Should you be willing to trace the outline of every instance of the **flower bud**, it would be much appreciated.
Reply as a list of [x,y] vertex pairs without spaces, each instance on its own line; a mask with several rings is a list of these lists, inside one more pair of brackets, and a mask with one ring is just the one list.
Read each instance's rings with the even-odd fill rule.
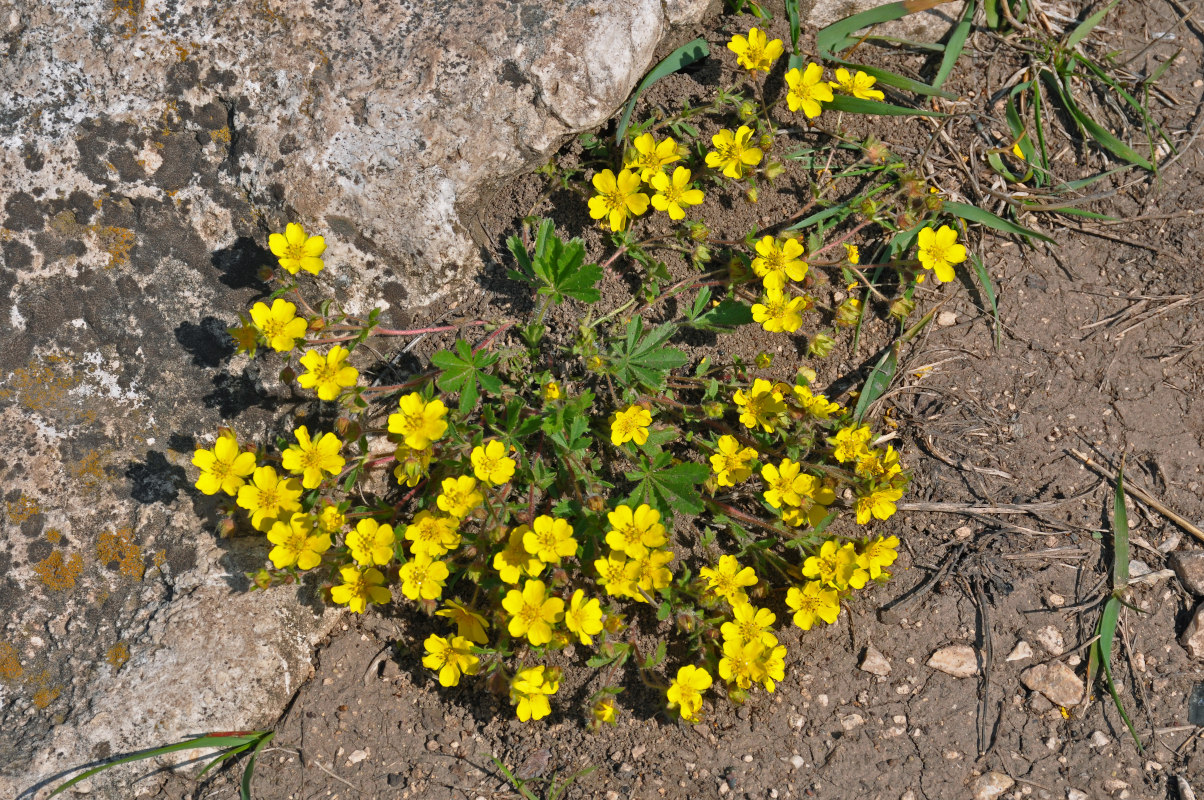
[[290,384],[295,380],[296,374],[291,366],[286,366],[281,371],[279,375],[280,381],[285,384]]
[[773,358],[771,354],[762,351],[757,354],[755,358],[755,363],[758,368],[763,369],[769,368],[772,364]]
[[836,343],[834,339],[823,333],[817,333],[808,344],[808,355],[820,358],[825,358],[830,354]]
[[755,103],[746,100],[739,108],[738,113],[740,120],[744,122],[749,122],[755,119],[757,112]]
[[766,177],[772,180],[776,178],[785,171],[784,165],[775,161],[770,161],[764,169]]
[[689,225],[689,231],[691,238],[697,241],[702,242],[708,239],[710,232],[707,226],[700,222],[694,222]]
[[749,188],[746,192],[746,198],[749,202],[754,204],[758,202],[758,192],[757,187],[754,186]]
[[850,327],[857,324],[859,318],[861,313],[861,300],[851,297],[843,301],[835,310],[835,317],[834,322],[837,326],[846,327]]
[[312,332],[320,332],[326,328],[326,321],[320,317],[315,317],[308,320],[308,330]]
[[251,576],[252,581],[255,587],[259,589],[268,589],[272,583],[272,575],[265,569],[261,569]]
[[896,300],[891,304],[889,312],[890,316],[901,322],[905,321],[915,309],[915,301],[904,297]]
[[768,151],[773,148],[774,141],[773,137],[767,134],[764,134],[760,137],[758,147],[764,151]]

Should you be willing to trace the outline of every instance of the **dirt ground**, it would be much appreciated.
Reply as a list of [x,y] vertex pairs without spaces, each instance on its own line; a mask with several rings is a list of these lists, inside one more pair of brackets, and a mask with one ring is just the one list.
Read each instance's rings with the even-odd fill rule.
[[[317,655],[317,670],[276,725],[277,737],[256,768],[255,796],[264,800],[371,797],[474,800],[517,796],[490,759],[496,755],[544,798],[551,779],[587,769],[563,796],[574,798],[746,797],[949,798],[973,797],[979,776],[992,770],[1014,779],[1006,798],[1182,798],[1179,775],[1204,792],[1204,738],[1187,721],[1187,698],[1204,672],[1177,641],[1196,603],[1174,577],[1161,575],[1169,552],[1203,545],[1142,503],[1130,503],[1135,575],[1143,565],[1154,575],[1132,586],[1133,609],[1122,611],[1115,676],[1126,708],[1147,747],[1139,753],[1111,701],[1092,686],[1088,702],[1064,711],[1022,686],[1022,670],[1058,658],[1082,674],[1108,583],[1111,485],[1082,463],[1075,451],[1110,466],[1125,458],[1129,479],[1190,520],[1204,522],[1204,270],[1200,269],[1204,164],[1198,142],[1202,50],[1198,27],[1181,24],[1177,3],[1121,3],[1097,38],[1138,58],[1129,67],[1144,74],[1181,47],[1183,52],[1159,85],[1176,101],[1155,106],[1185,152],[1155,179],[1142,180],[1090,206],[1118,222],[1026,221],[1054,234],[1059,245],[1033,248],[997,236],[982,239],[983,258],[997,284],[1002,333],[997,349],[976,291],[955,284],[932,290],[952,313],[907,349],[903,377],[882,406],[899,425],[904,459],[916,475],[902,512],[878,528],[904,543],[893,581],[859,595],[835,625],[806,633],[782,628],[789,654],[786,680],[740,707],[708,701],[703,723],[691,727],[663,712],[663,698],[637,684],[621,696],[619,725],[591,734],[569,695],[544,722],[521,725],[499,701],[473,682],[445,691],[420,664],[422,635],[398,615],[350,616]],[[953,91],[989,96],[1013,70],[988,36],[978,35],[952,80]],[[543,188],[533,175],[505,188],[480,220],[502,263],[502,244]],[[594,258],[603,251],[580,198],[565,194],[540,205],[564,233],[585,236]],[[460,311],[488,316],[521,311],[499,270],[482,276],[480,292],[465,298]],[[932,652],[948,644],[973,645],[983,667],[978,677],[957,678],[925,666]],[[237,797],[229,774],[202,784],[174,775],[156,794],[164,799]],[[776,374],[793,375],[798,353],[782,352],[782,338],[748,327],[730,347],[748,356],[777,348]],[[733,228],[790,214],[791,187],[781,187],[754,206],[733,209]],[[933,128],[910,120],[884,123],[879,136],[902,152],[923,147]],[[862,374],[873,352],[873,330],[855,358],[824,363],[820,384]],[[716,66],[658,84],[652,103],[723,79]],[[1055,166],[1071,178],[1104,165],[1099,153],[1079,147],[1065,151]],[[858,668],[871,645],[891,663],[889,675],[877,676]],[[611,295],[630,290],[621,274],[607,278]],[[1007,659],[1021,640],[1032,645],[1030,657]],[[747,29],[743,18],[719,20],[731,31]],[[707,35],[720,45],[728,34],[711,25]],[[1176,37],[1140,51],[1165,30]],[[414,314],[415,323],[437,318],[433,310]],[[957,175],[937,169],[936,185]]]

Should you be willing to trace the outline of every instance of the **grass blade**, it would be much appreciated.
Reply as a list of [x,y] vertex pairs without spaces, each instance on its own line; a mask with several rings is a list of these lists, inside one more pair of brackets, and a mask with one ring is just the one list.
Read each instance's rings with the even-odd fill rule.
[[704,39],[698,38],[676,49],[645,76],[629,100],[619,121],[616,133],[616,142],[621,145],[627,131],[635,104],[644,91],[660,79],[702,59],[710,54],[709,47]]
[[946,113],[920,109],[909,108],[878,101],[874,101],[841,95],[835,95],[832,101],[824,104],[825,109],[861,114],[887,116],[912,116],[947,117]]
[[1129,560],[1130,552],[1129,529],[1125,499],[1123,465],[1118,474],[1113,501],[1113,554],[1114,560],[1112,574],[1113,591],[1118,593],[1128,586],[1129,572]]
[[789,21],[790,35],[793,54],[799,54],[799,41],[801,34],[801,23],[799,9],[798,0],[785,0],[785,9]]
[[932,88],[939,89],[951,72],[963,50],[965,42],[971,29],[973,19],[977,6],[977,0],[967,0],[961,19],[951,33],[945,45],[945,49],[940,66],[932,82]]
[[978,223],[1002,232],[1025,237],[1032,237],[1051,243],[1056,243],[1053,239],[1041,233],[1029,229],[1004,219],[990,212],[971,205],[947,200],[943,205],[943,210],[969,221]]
[[1066,109],[1076,121],[1100,146],[1125,160],[1151,171],[1154,169],[1151,163],[1082,111],[1072,97],[1072,90],[1069,84],[1069,75],[1063,75],[1061,84],[1055,83],[1059,90],[1060,97]]
[[1080,43],[1103,19],[1117,4],[1120,0],[1113,0],[1109,4],[1087,18],[1074,29],[1064,42],[1067,49],[1072,49]]
[[993,319],[994,339],[995,346],[999,347],[1001,328],[999,318],[996,298],[990,277],[980,257],[976,254],[972,254],[971,258],[977,278],[990,307]]
[[867,27],[899,19],[910,14],[930,9],[953,0],[906,0],[881,5],[836,21],[817,32],[816,37],[817,51],[822,58],[830,57],[857,44],[859,39],[851,35],[857,31]]
[[242,779],[240,783],[240,800],[252,800],[251,789],[256,759],[259,753],[274,736],[274,732],[269,732],[257,742],[249,758],[243,773]]
[[862,388],[854,413],[855,420],[860,424],[871,405],[887,391],[897,372],[900,344],[897,340],[888,349],[871,371]]

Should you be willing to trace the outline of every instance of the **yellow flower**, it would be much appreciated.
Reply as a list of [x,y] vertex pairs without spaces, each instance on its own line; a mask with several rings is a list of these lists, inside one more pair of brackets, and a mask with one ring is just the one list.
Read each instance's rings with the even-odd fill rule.
[[437,498],[437,507],[455,519],[464,519],[478,506],[483,502],[483,495],[477,488],[477,480],[471,476],[447,477],[442,482],[442,491]]
[[373,519],[360,519],[357,524],[355,530],[346,536],[345,542],[353,559],[362,566],[386,565],[393,559],[394,529],[389,525],[381,525]]
[[833,456],[841,463],[856,461],[868,452],[868,443],[873,437],[871,429],[867,426],[862,426],[858,428],[848,427],[840,429],[833,438],[829,440],[834,446]]
[[719,675],[722,679],[743,689],[749,689],[752,682],[762,680],[761,655],[765,647],[758,641],[744,643],[733,639],[725,639],[723,647],[723,655],[718,664]]
[[404,437],[405,446],[417,450],[424,450],[444,435],[449,425],[445,419],[448,409],[440,399],[428,401],[419,393],[411,393],[399,399],[399,412],[390,415],[388,419],[388,432]]
[[881,520],[885,520],[891,517],[896,511],[896,503],[902,496],[903,490],[889,486],[872,490],[868,495],[858,497],[856,503],[856,518],[858,524],[867,524],[872,517]]
[[429,555],[418,555],[400,568],[399,575],[402,582],[402,593],[411,600],[431,600],[440,598],[446,580],[450,574],[447,565],[442,561],[433,561]]
[[828,507],[835,499],[835,493],[831,488],[810,475],[799,475],[803,482],[798,485],[800,501],[797,507],[789,507],[782,510],[782,520],[795,528],[807,524],[814,527],[819,525],[828,514]]
[[496,554],[492,563],[493,568],[498,571],[502,581],[508,584],[517,584],[524,574],[532,577],[538,575],[542,570],[544,565],[539,559],[529,554],[524,547],[524,536],[531,529],[525,525],[515,528],[510,532],[507,547]]
[[884,574],[889,575],[884,568],[893,564],[897,557],[898,538],[892,535],[887,537],[880,537],[863,543],[859,554],[860,565],[869,572],[870,578],[876,580]]
[[559,384],[555,381],[549,381],[542,386],[542,393],[544,400],[549,402],[557,400],[562,396],[562,390]]
[[652,420],[651,412],[642,406],[632,405],[624,411],[615,413],[611,422],[611,441],[616,447],[633,440],[636,445],[644,445],[648,438],[648,427]]
[[734,394],[734,401],[741,410],[740,422],[749,428],[755,428],[759,425],[767,432],[773,432],[777,416],[786,410],[781,394],[773,384],[763,379],[756,379],[747,394],[741,389]]
[[860,253],[857,245],[849,244],[845,243],[844,247],[846,251],[846,257],[850,264],[855,265],[859,264]]
[[765,464],[761,470],[761,476],[768,487],[764,493],[765,500],[775,509],[780,509],[783,505],[796,506],[801,504],[801,496],[811,484],[806,479],[811,476],[800,475],[802,465],[787,458],[776,467],[771,464]]
[[413,488],[428,474],[432,453],[430,448],[415,449],[402,444],[397,447],[394,456],[398,463],[394,468],[393,473],[398,483]]
[[328,432],[315,441],[312,440],[306,426],[302,425],[296,428],[295,433],[297,444],[289,446],[282,454],[282,467],[290,472],[302,476],[302,486],[306,489],[313,489],[321,484],[324,472],[335,476],[344,467],[345,459],[339,455],[343,443],[332,433]]
[[622,553],[613,551],[605,558],[599,558],[594,561],[594,567],[599,575],[599,583],[608,595],[624,598],[639,597],[627,557]]
[[777,643],[777,638],[770,630],[777,616],[768,609],[759,609],[746,602],[740,602],[732,606],[734,621],[725,622],[721,627],[721,634],[725,640],[730,639],[743,643],[757,642],[766,647],[774,647]]
[[301,570],[309,570],[319,565],[322,561],[321,554],[327,551],[332,544],[330,535],[324,533],[313,535],[314,526],[312,517],[301,513],[293,513],[287,522],[279,520],[274,523],[267,535],[268,540],[276,546],[269,552],[269,558],[277,569],[295,566]]
[[878,79],[859,70],[852,74],[847,69],[839,68],[835,72],[837,80],[829,85],[834,88],[859,99],[870,100],[884,100],[884,92],[872,88]]
[[868,449],[858,457],[855,469],[856,476],[867,479],[889,479],[900,473],[902,469],[898,454],[889,444],[886,451]]
[[854,546],[850,543],[838,545],[835,539],[829,539],[822,544],[818,555],[809,557],[804,561],[802,573],[805,577],[817,579],[820,583],[841,591],[851,587],[857,589],[863,588],[869,576],[869,572],[861,567]]
[[354,386],[359,374],[357,369],[345,364],[350,351],[336,344],[324,357],[315,350],[308,350],[299,361],[308,371],[296,377],[298,384],[304,389],[316,389],[319,399],[326,401],[334,401],[343,388]]
[[547,515],[540,515],[534,519],[531,528],[527,529],[523,535],[523,545],[526,551],[545,563],[560,564],[563,557],[570,557],[576,554],[578,543],[573,536],[573,528],[566,520],[553,518]]
[[405,538],[411,542],[411,552],[415,556],[439,557],[460,545],[460,535],[457,530],[457,522],[455,518],[433,514],[424,509],[416,514],[411,524],[406,527]]
[[754,304],[751,309],[754,321],[761,323],[766,332],[780,332],[793,333],[798,330],[802,323],[802,314],[810,305],[805,297],[789,297],[778,289],[767,289],[763,303]]
[[809,581],[801,591],[798,587],[792,587],[788,590],[786,601],[787,607],[794,611],[793,620],[794,624],[804,630],[810,630],[818,618],[828,624],[833,624],[839,616],[840,608],[837,591],[823,588],[819,581]]
[[670,708],[677,706],[683,719],[694,724],[698,721],[702,703],[702,694],[712,686],[712,678],[705,668],[688,665],[680,668],[675,679],[671,683],[667,691],[667,698]]
[[632,140],[635,153],[628,153],[624,167],[638,173],[643,182],[652,183],[655,176],[662,175],[665,166],[680,159],[677,144],[670,136],[658,143],[651,133],[644,133]]
[[629,506],[621,505],[607,515],[612,529],[606,534],[606,544],[614,550],[625,553],[629,557],[635,559],[642,558],[650,548],[659,548],[667,542],[664,524],[660,524],[660,513],[647,504],[642,504],[634,510]]
[[516,464],[515,460],[506,455],[507,451],[505,445],[500,441],[495,439],[474,448],[471,453],[471,461],[476,477],[486,484],[493,485],[500,485],[508,482],[515,472]]
[[755,166],[763,159],[763,151],[759,148],[750,146],[753,130],[747,126],[740,126],[734,134],[730,130],[722,129],[711,138],[715,151],[707,153],[705,161],[708,167],[722,169],[723,174],[730,178],[738,180],[743,176],[745,168]]
[[551,641],[551,625],[561,620],[563,616],[564,602],[560,598],[548,597],[545,584],[539,580],[528,580],[521,591],[512,588],[502,600],[503,609],[512,616],[508,624],[508,631],[512,637],[526,636],[531,644],[537,646],[544,645]]
[[708,590],[727,601],[733,607],[741,603],[748,603],[744,589],[757,584],[757,577],[752,567],[741,567],[736,557],[731,555],[721,556],[715,568],[703,567],[700,571],[700,576],[708,581]]
[[829,401],[824,394],[814,395],[807,386],[795,385],[793,391],[796,400],[805,413],[815,418],[825,420],[830,419],[832,414],[840,412],[842,408],[839,404]]
[[456,636],[449,639],[432,634],[423,642],[427,653],[422,660],[424,667],[437,671],[441,686],[450,687],[458,685],[462,674],[474,675],[479,670],[479,658],[471,653],[472,643],[461,636]]
[[477,613],[470,608],[452,599],[448,599],[445,608],[436,611],[437,615],[450,619],[456,624],[458,636],[478,644],[488,644],[488,637],[485,631],[489,626],[485,617]]
[[323,506],[317,515],[317,526],[321,531],[332,535],[341,531],[346,521],[343,513],[339,510],[338,506],[328,504]]
[[249,311],[255,327],[276,352],[286,352],[293,349],[297,340],[304,337],[308,324],[305,318],[295,317],[296,305],[277,297],[269,308],[264,302],[257,302]]
[[767,692],[772,693],[775,689],[775,681],[780,681],[784,679],[784,659],[787,651],[784,645],[768,646],[763,650],[759,664],[762,682]]
[[[659,549],[649,551],[640,558],[633,560],[632,565],[629,569],[632,579],[638,587],[648,593],[661,590],[668,586],[672,580],[672,572],[666,565],[673,559],[674,555],[672,551]],[[642,595],[637,594],[636,599],[646,602]]]
[[784,48],[782,40],[778,39],[768,40],[766,33],[754,27],[749,32],[748,37],[738,34],[734,35],[727,45],[727,48],[737,54],[738,65],[750,71],[759,71],[768,72],[776,59],[782,55]]
[[277,257],[282,268],[295,275],[301,270],[317,275],[323,268],[324,264],[320,257],[325,251],[325,242],[323,236],[308,236],[300,224],[288,223],[284,234],[274,233],[269,236],[269,249]]
[[820,115],[822,109],[821,102],[831,102],[833,98],[831,87],[823,79],[823,67],[811,62],[802,73],[796,68],[791,69],[784,75],[788,86],[787,103],[790,111],[795,112],[801,109],[808,118],[814,118]]
[[728,435],[724,435],[719,438],[717,446],[718,452],[709,457],[713,470],[717,476],[717,485],[731,487],[747,479],[752,473],[749,463],[759,456],[755,449],[748,447],[741,449],[735,437]]
[[255,472],[256,462],[255,454],[251,452],[240,452],[236,437],[232,434],[220,434],[211,451],[199,447],[194,453],[192,463],[201,469],[201,474],[194,485],[205,495],[214,495],[220,490],[231,496],[236,496],[245,482],[245,478]]
[[591,709],[591,714],[596,724],[608,724],[612,726],[616,724],[617,708],[613,697],[604,697],[596,702]]
[[331,597],[334,603],[348,606],[351,611],[357,613],[364,613],[368,603],[381,604],[389,602],[391,598],[391,592],[381,585],[384,581],[384,576],[378,569],[371,568],[361,571],[355,566],[341,567],[340,574],[344,584],[331,588]]
[[537,666],[518,671],[512,680],[510,689],[511,701],[517,705],[516,713],[520,721],[537,720],[550,715],[550,704],[547,698],[559,689],[559,678],[554,676],[559,672],[548,669],[543,666]]
[[612,231],[617,232],[623,230],[627,222],[628,216],[639,216],[647,210],[649,202],[648,196],[638,191],[640,187],[640,177],[629,170],[621,170],[617,176],[608,168],[594,175],[592,183],[598,194],[588,199],[589,215],[594,219],[606,218]]
[[765,236],[757,242],[755,249],[759,256],[751,261],[751,266],[755,274],[762,278],[766,290],[782,290],[788,281],[803,281],[807,274],[808,264],[800,259],[804,252],[804,248],[797,240],[789,238],[778,241],[772,236]]
[[966,248],[957,242],[957,231],[944,224],[935,231],[927,226],[918,232],[918,257],[924,269],[934,271],[939,282],[949,282],[955,279],[954,265],[965,261],[967,257]]
[[682,206],[700,205],[704,200],[704,194],[702,190],[690,187],[691,171],[683,167],[676,167],[671,178],[662,172],[658,172],[652,175],[650,182],[656,192],[651,199],[652,206],[657,210],[667,212],[672,220],[683,220],[686,214]]
[[238,506],[250,511],[252,525],[258,530],[265,531],[269,529],[277,518],[300,509],[299,499],[303,489],[295,479],[290,478],[282,480],[271,466],[261,466],[254,471],[251,483],[243,486],[239,489],[236,501]]
[[574,592],[564,618],[567,628],[579,637],[580,643],[584,645],[592,645],[593,641],[591,637],[600,633],[603,628],[601,607],[598,599],[585,600],[583,589],[578,589]]

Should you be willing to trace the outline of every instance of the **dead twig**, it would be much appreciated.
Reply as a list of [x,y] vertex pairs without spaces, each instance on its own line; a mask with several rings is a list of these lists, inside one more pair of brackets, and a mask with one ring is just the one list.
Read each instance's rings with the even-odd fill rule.
[[[1132,495],[1200,541],[1204,543],[1204,531],[1185,518],[1178,514],[1141,487],[1126,481],[1125,490]],[[1097,463],[1088,456],[1074,449],[1068,451],[1077,458],[1085,465],[1109,481],[1114,483],[1116,479],[1114,473]]]

